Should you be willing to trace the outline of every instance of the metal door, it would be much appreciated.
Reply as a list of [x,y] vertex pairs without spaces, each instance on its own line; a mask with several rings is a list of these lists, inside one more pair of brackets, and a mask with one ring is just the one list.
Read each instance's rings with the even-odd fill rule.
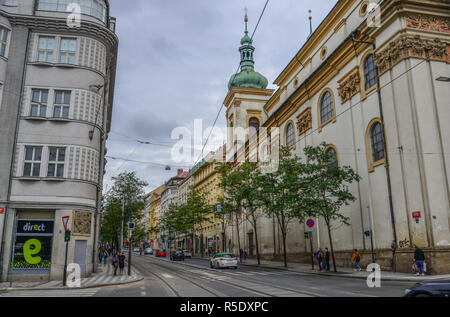
[[81,273],[81,277],[85,277],[86,275],[86,257],[87,241],[85,240],[77,240],[76,239],[75,244],[74,263],[76,263],[80,265]]

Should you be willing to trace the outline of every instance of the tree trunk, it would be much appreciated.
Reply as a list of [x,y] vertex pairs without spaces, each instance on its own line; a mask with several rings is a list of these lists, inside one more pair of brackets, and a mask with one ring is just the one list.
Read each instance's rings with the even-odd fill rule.
[[287,231],[285,227],[285,222],[284,213],[282,213],[281,218],[282,216],[281,221],[280,228],[282,232],[283,246],[284,265],[285,268],[287,268],[287,258],[286,241],[286,235],[287,237],[286,231]]
[[239,224],[238,214],[236,213],[235,217],[236,219],[237,236],[238,244],[238,249],[240,261],[241,264],[242,262],[242,256],[240,251],[241,249],[240,241]]
[[331,234],[330,222],[329,220],[327,221],[326,219],[326,223],[328,231],[329,239],[330,243],[330,247],[333,263],[334,272],[337,273],[337,271],[335,257],[333,245],[332,235]]
[[258,265],[262,264],[260,262],[259,245],[258,241],[257,226],[257,221],[254,215],[252,216],[253,220],[253,227],[255,235],[256,251],[257,255],[257,259]]

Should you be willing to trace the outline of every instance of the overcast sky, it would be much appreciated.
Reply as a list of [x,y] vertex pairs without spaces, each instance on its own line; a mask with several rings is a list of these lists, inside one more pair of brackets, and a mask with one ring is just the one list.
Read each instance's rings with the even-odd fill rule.
[[[177,127],[193,128],[194,119],[202,119],[204,129],[212,125],[228,91],[227,84],[239,64],[239,48],[244,29],[244,8],[248,8],[250,36],[255,27],[266,0],[110,0],[112,16],[117,18],[116,32],[119,38],[119,53],[111,132],[107,144],[108,156],[161,164],[145,164],[108,159],[107,170],[105,177],[105,189],[111,188],[111,178],[125,171],[135,171],[139,177],[149,183],[147,190],[152,190],[174,176],[179,165],[190,165],[171,161],[171,145],[177,141],[171,139],[171,131]],[[272,83],[301,47],[309,34],[308,9],[313,11],[313,29],[318,26],[338,0],[270,0],[268,6],[254,37],[255,55],[255,69],[269,79],[269,88],[277,88]],[[225,127],[225,111],[223,108],[217,126]],[[164,145],[140,145],[136,139]],[[166,172],[164,165],[169,165],[173,168]]]

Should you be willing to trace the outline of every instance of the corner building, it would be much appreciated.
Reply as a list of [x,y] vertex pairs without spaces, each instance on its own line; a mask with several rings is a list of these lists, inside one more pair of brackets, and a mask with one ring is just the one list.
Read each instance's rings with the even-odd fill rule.
[[[340,0],[274,81],[278,88],[272,95],[262,86],[251,86],[248,79],[236,82],[225,99],[228,126],[245,128],[257,123],[257,119],[262,119],[261,125],[267,128],[278,127],[280,132],[276,142],[289,147],[296,154],[302,156],[304,147],[311,145],[316,146],[324,142],[334,158],[332,164],[352,167],[362,178],[362,182],[351,184],[350,189],[357,200],[341,210],[350,220],[350,226],[336,224],[333,233],[337,265],[351,266],[352,249],[362,250],[362,264],[371,263],[371,250],[370,237],[365,234],[372,227],[376,262],[384,269],[410,273],[415,244],[425,250],[427,264],[437,273],[450,273],[450,216],[449,197],[450,157],[448,151],[450,147],[449,105],[450,95],[450,2],[434,0],[378,0],[379,7],[371,13],[372,1],[360,0]],[[270,218],[260,221],[260,250],[264,258],[282,258],[280,233]],[[290,261],[309,262],[309,241],[304,238],[304,225],[292,224],[288,235],[287,248]],[[330,246],[325,223],[317,218],[313,241],[315,250]],[[245,223],[240,228],[246,250],[254,250],[251,227]],[[229,142],[247,157],[248,145],[236,144],[230,132]],[[233,251],[237,253],[234,228],[227,234],[232,236]],[[242,66],[246,63],[241,54]]]
[[[1,0],[0,5],[0,163],[0,207],[5,209],[0,215],[0,280],[62,280],[65,254],[64,230],[62,217],[69,216],[68,228],[73,232],[69,243],[68,262],[80,264],[82,277],[94,272],[99,234],[102,186],[105,164],[105,143],[110,129],[115,80],[118,39],[115,33],[115,19],[109,16],[109,2],[105,0]],[[81,27],[69,27],[67,5],[77,3],[81,8]]]

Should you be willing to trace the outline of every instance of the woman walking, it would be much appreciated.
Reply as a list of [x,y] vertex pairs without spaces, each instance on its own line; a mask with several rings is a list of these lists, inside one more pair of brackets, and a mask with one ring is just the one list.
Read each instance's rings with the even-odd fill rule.
[[117,270],[119,266],[119,256],[117,252],[113,255],[112,260],[112,264],[114,268],[114,276],[118,275],[117,274]]
[[125,266],[125,256],[123,252],[122,251],[119,257],[119,261],[120,275],[123,275],[123,271]]

